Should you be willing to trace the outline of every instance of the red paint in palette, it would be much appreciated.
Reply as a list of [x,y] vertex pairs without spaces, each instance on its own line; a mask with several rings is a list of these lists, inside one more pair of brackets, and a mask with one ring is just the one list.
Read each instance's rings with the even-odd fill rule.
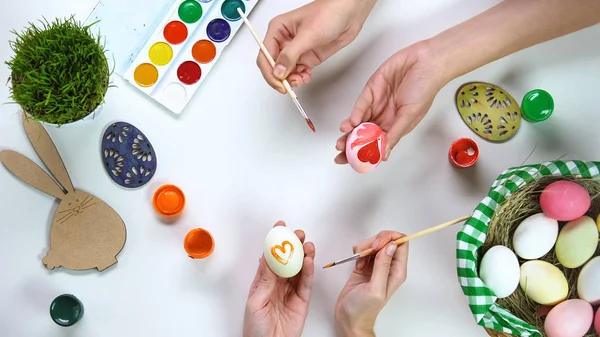
[[167,42],[176,45],[180,44],[186,40],[188,35],[188,30],[185,24],[179,21],[172,21],[167,24],[164,29],[163,34]]
[[201,76],[201,70],[200,66],[196,63],[192,61],[187,61],[182,63],[179,67],[177,71],[178,79],[183,83],[189,85],[195,84],[200,80]]

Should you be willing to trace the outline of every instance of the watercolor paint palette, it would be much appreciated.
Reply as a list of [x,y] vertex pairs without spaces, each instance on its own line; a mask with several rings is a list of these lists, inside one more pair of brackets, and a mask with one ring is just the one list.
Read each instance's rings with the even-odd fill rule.
[[[116,46],[116,72],[138,89],[174,113],[179,115],[183,111],[243,23],[236,8],[240,8],[247,16],[260,0],[177,0],[167,9],[163,1],[162,8],[150,18],[144,13],[145,19],[139,15],[133,18],[129,25],[124,25],[112,19],[119,4],[117,0],[101,0],[88,19],[89,23],[107,18],[109,22],[101,23],[100,29],[107,37],[107,49]],[[149,7],[151,2],[156,0],[147,0],[143,7]],[[123,17],[128,12],[120,8]],[[130,38],[129,44],[122,40]]]

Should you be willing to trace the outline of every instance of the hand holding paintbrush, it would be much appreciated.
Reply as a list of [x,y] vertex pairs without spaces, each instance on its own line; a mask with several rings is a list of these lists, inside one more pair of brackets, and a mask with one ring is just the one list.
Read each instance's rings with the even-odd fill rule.
[[[413,239],[435,232],[453,225],[466,220],[470,218],[470,216],[463,216],[463,217],[450,221],[428,229],[422,231],[412,235],[402,237],[394,241],[398,246]],[[323,267],[324,269],[332,267],[341,264],[356,260],[362,257],[365,257],[376,254],[378,252],[372,248],[370,248],[359,252],[347,258],[334,262],[328,264]]]
[[[238,7],[237,10],[239,14],[250,31],[255,40],[259,46],[261,51],[268,60],[271,65],[271,67],[275,67],[275,61],[265,46],[260,40],[258,36],[246,16],[242,9]],[[282,82],[287,92],[292,99],[297,108],[305,119],[308,125],[314,133],[315,132],[315,128],[312,122],[301,105],[295,93],[291,88],[291,86],[286,78]]]

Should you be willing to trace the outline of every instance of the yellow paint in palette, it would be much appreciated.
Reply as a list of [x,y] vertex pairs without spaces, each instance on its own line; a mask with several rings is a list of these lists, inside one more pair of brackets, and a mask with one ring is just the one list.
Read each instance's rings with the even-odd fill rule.
[[150,47],[148,54],[151,62],[159,66],[163,66],[168,64],[172,60],[173,56],[173,51],[172,47],[168,44],[164,42],[157,42]]
[[134,74],[134,78],[137,84],[143,87],[150,87],[157,82],[159,76],[158,71],[154,65],[147,63],[142,63],[135,69]]

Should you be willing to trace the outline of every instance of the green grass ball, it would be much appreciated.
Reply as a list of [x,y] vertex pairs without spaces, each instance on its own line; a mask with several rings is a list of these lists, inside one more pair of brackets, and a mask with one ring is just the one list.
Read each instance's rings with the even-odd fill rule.
[[87,116],[103,103],[109,85],[110,71],[104,48],[100,41],[100,36],[94,37],[90,31],[90,26],[83,26],[72,18],[62,20],[58,19],[50,23],[44,20],[39,27],[31,23],[22,33],[12,31],[16,36],[15,41],[9,41],[15,55],[6,64],[11,68],[11,98],[32,118],[43,122],[60,125],[71,123],[82,119]]

